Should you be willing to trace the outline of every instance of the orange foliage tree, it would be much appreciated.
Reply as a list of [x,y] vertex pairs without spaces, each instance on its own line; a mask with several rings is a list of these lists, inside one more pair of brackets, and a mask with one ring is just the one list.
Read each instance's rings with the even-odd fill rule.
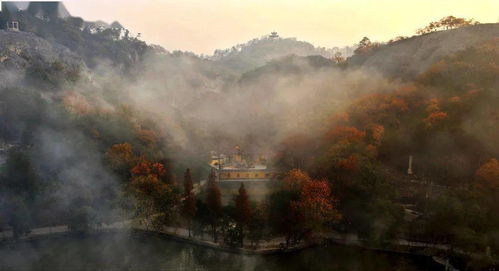
[[143,176],[148,175],[152,175],[159,179],[163,178],[166,174],[166,170],[163,164],[158,162],[151,163],[145,159],[141,158],[139,162],[136,163],[134,167],[131,168],[130,172],[134,175],[141,175]]
[[302,185],[306,182],[310,181],[311,180],[308,174],[307,174],[301,170],[297,169],[292,169],[287,172],[283,180],[284,185],[287,190],[300,190]]
[[290,216],[295,223],[292,236],[296,241],[306,237],[310,237],[312,233],[319,233],[332,223],[338,222],[341,217],[335,206],[336,201],[332,194],[327,180],[314,180],[306,173],[297,169],[290,170],[283,180],[285,189],[291,191],[295,191],[299,193],[299,198],[290,202]]
[[447,117],[447,113],[445,112],[432,112],[434,113],[430,113],[428,117],[423,120],[424,123],[426,128],[431,128],[441,124]]
[[308,180],[303,183],[300,192],[300,199],[291,203],[292,208],[302,217],[303,229],[305,233],[315,233],[323,231],[331,223],[339,221],[341,215],[335,207],[335,200],[333,197],[327,180]]
[[152,146],[156,145],[159,141],[157,134],[154,131],[145,129],[140,129],[138,132],[138,136],[139,140],[148,146]]
[[153,225],[158,225],[157,222],[170,215],[170,213],[165,211],[163,207],[167,206],[169,210],[174,204],[165,205],[165,199],[172,200],[171,193],[172,191],[169,186],[159,181],[157,177],[153,175],[139,175],[137,176],[133,176],[129,184],[129,188],[135,200],[136,216],[139,220],[140,223],[146,227],[146,229]]
[[496,159],[491,159],[486,163],[484,164],[476,171],[475,176],[478,179],[480,186],[487,188],[495,189],[499,189],[499,161]]
[[364,138],[365,134],[365,132],[361,131],[354,127],[336,126],[334,129],[330,130],[326,136],[327,137],[331,140],[339,140],[337,141],[345,140],[349,142],[359,142]]
[[112,146],[107,150],[105,155],[108,162],[111,168],[120,175],[127,178],[129,172],[129,168],[133,166],[136,160],[132,150],[132,146],[128,143],[124,143],[120,144],[116,144]]
[[356,171],[359,167],[360,160],[362,160],[366,153],[367,146],[365,141],[366,139],[366,132],[353,127],[341,126],[336,126],[327,133],[324,140],[325,148],[327,150],[321,164],[322,166],[321,170],[339,169],[349,171]]

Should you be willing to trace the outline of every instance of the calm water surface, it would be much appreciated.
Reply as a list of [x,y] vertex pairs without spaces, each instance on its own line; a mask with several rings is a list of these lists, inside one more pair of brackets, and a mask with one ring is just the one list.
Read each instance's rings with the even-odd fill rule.
[[430,258],[420,257],[411,257],[395,254],[383,253],[342,246],[319,247],[290,254],[266,256],[252,256],[227,253],[150,236],[139,236],[135,234],[112,234],[108,233],[90,237],[61,237],[22,243],[0,247],[0,270],[221,270],[275,270],[279,271],[298,270],[398,270],[402,271],[443,270],[438,266],[434,265]]

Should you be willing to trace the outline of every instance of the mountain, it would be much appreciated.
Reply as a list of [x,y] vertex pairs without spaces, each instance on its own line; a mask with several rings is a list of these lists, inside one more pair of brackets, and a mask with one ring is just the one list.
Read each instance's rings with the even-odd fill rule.
[[223,65],[229,68],[243,73],[262,66],[274,59],[278,59],[289,55],[304,56],[319,55],[330,59],[334,53],[334,50],[314,46],[314,45],[304,41],[299,41],[295,38],[282,38],[274,33],[273,35],[265,36],[259,39],[254,39],[244,44],[239,44],[229,49],[221,50],[216,50],[211,59],[219,62]]
[[29,32],[17,32],[0,30],[0,86],[4,87],[10,80],[1,80],[6,76],[8,71],[10,78],[17,76],[23,76],[26,71],[27,76],[42,77],[49,82],[51,78],[55,80],[59,77],[66,78],[76,76],[85,66],[81,58],[66,47],[56,43],[52,43]]
[[58,18],[63,18],[61,19],[67,18],[71,16],[68,10],[67,10],[62,2],[30,2],[29,7],[28,5],[27,11],[34,16],[41,19],[48,20]]
[[[19,15],[25,12],[29,13],[30,15],[46,21],[56,19],[62,19],[70,17],[71,15],[62,2],[52,1],[54,2],[22,2],[6,1],[2,1],[2,10],[5,17],[5,13],[8,13],[13,16]],[[16,18],[10,18],[13,19],[18,19]]]
[[367,54],[361,55],[354,55],[347,60],[347,63],[352,66],[360,66],[364,68],[377,70],[390,77],[397,77],[405,79],[411,79],[427,69],[431,65],[443,57],[453,53],[484,42],[499,36],[499,23],[493,24],[482,24],[431,33],[420,36],[416,36],[385,45],[378,48]]
[[[2,2],[3,11],[0,15],[0,29],[5,27],[5,22],[12,20],[18,20],[21,32],[29,32],[33,33],[37,36],[55,44],[63,45],[82,58],[88,67],[95,67],[101,63],[108,62],[115,66],[126,70],[141,61],[147,52],[155,50],[144,42],[128,35],[123,28],[110,28],[107,24],[97,31],[91,31],[92,27],[86,26],[104,26],[104,23],[97,22],[93,23],[86,22],[80,18],[71,16],[62,3],[56,2],[30,2],[27,8],[22,9],[17,5],[11,2]],[[111,26],[118,27],[122,25],[115,21]]]

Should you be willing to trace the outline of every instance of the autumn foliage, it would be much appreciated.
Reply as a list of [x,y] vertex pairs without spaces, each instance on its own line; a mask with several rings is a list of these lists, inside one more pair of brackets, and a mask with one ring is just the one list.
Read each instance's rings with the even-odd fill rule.
[[365,132],[361,131],[354,127],[337,126],[333,129],[325,136],[330,140],[342,141],[343,140],[349,142],[359,142],[364,138],[365,134]]
[[141,141],[142,142],[148,146],[153,146],[158,143],[159,140],[157,135],[154,131],[145,129],[140,129],[138,132],[138,137]]
[[447,113],[445,112],[431,112],[428,117],[423,120],[424,123],[427,128],[431,128],[436,126],[442,123],[447,117]]
[[340,220],[341,216],[336,207],[336,200],[332,194],[328,180],[313,180],[309,175],[299,169],[294,169],[289,171],[283,180],[285,189],[289,191],[295,191],[299,195],[298,199],[290,202],[290,215],[291,219],[295,220],[297,227],[294,234],[301,237],[305,237],[313,232],[318,233],[325,229],[327,226]]
[[134,159],[132,150],[132,146],[128,143],[125,143],[121,144],[116,144],[111,147],[106,153],[106,155],[112,167],[119,167],[123,165],[129,165],[134,162],[133,161]]
[[490,159],[489,161],[484,164],[476,171],[475,175],[476,179],[480,182],[479,185],[485,188],[495,189],[499,189],[499,161],[496,159]]
[[93,106],[89,103],[85,97],[78,93],[73,91],[68,91],[63,94],[62,101],[62,103],[66,110],[71,113],[79,116],[83,116],[88,114],[93,110]]

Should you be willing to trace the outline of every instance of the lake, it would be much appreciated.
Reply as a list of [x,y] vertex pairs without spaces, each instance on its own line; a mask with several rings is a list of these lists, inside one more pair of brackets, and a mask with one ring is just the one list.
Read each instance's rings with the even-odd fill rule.
[[444,270],[439,266],[434,264],[430,258],[378,252],[351,247],[336,245],[313,248],[293,253],[278,255],[244,255],[234,254],[165,239],[153,236],[147,236],[130,233],[104,233],[96,235],[81,237],[54,237],[9,245],[0,246],[0,270],[177,270],[275,270],[279,271],[298,270],[396,270],[401,271]]

